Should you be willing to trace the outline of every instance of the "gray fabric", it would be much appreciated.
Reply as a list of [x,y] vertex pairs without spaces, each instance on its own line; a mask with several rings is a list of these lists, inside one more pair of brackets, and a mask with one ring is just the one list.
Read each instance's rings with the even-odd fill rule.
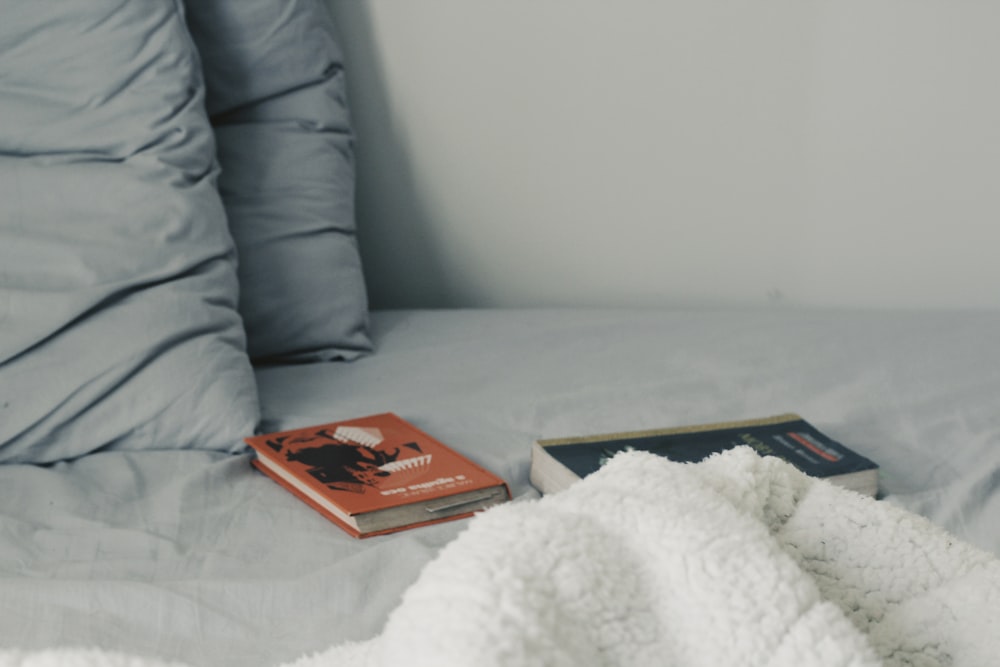
[[353,138],[346,100],[343,60],[325,7],[320,0],[239,0],[196,0],[187,2],[187,21],[203,60],[207,89],[207,107],[214,125],[222,171],[220,189],[239,252],[240,310],[245,320],[250,356],[258,361],[354,358],[372,349],[367,330],[367,300],[355,233]]
[[[538,438],[682,425],[798,411],[830,435],[881,463],[884,501],[921,512],[959,537],[1000,555],[1000,485],[1000,414],[995,407],[1000,388],[1000,313],[873,313],[842,311],[647,311],[617,310],[438,311],[374,313],[371,326],[378,353],[351,363],[319,363],[266,367],[257,371],[267,429],[291,428],[392,410],[507,479],[517,499],[537,497],[528,484],[529,446]],[[376,636],[426,563],[469,525],[465,520],[355,541],[281,487],[250,468],[248,457],[189,452],[108,452],[49,467],[0,465],[0,647],[87,646],[179,659],[197,665],[269,666],[346,641]]]
[[115,648],[145,656],[166,656],[206,667],[273,665],[299,657],[302,652],[322,649],[338,638],[360,638],[380,627],[388,610],[397,604],[400,591],[418,575],[420,567],[464,525],[453,523],[408,532],[396,540],[354,540],[249,465],[248,457],[190,451],[104,452],[47,468],[25,465],[0,465],[0,648],[84,647]]
[[44,3],[22,0],[4,4],[0,33],[0,305],[0,461],[44,462],[75,457],[103,448],[237,448],[259,417],[255,386],[236,305],[237,290],[233,246],[215,184],[216,174],[212,135],[204,110],[199,62],[175,0]]
[[889,312],[775,309],[754,310],[538,310],[408,311],[376,313],[372,323],[378,354],[346,366],[275,367],[257,370],[266,429],[276,430],[385,410],[393,411],[449,443],[467,443],[486,467],[513,477],[519,489],[527,485],[527,451],[534,439],[680,426],[796,412],[833,437],[881,464],[881,489],[887,500],[922,514],[978,546],[1000,555],[1000,412],[996,409],[1000,388],[1000,312]]

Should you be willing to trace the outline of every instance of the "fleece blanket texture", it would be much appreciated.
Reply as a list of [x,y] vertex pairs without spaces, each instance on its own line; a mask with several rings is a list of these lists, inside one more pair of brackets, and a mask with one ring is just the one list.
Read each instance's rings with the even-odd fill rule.
[[[784,462],[739,447],[698,464],[676,464],[640,451],[620,454],[598,472],[563,492],[536,501],[514,502],[483,513],[424,570],[378,636],[366,642],[336,646],[292,663],[296,667],[342,666],[543,666],[758,665],[798,667],[822,666],[978,666],[1000,664],[1000,560],[955,539],[922,518],[883,501],[873,500],[805,476]],[[0,666],[158,667],[169,663],[91,649],[42,652],[0,652]]]

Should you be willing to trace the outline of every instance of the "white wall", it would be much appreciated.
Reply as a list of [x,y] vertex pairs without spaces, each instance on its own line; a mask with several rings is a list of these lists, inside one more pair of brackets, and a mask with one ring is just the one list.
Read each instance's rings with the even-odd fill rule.
[[777,299],[814,305],[1000,307],[1000,186],[1000,3],[982,0],[329,0],[346,51],[351,99],[358,135],[360,241],[374,307],[764,302]]

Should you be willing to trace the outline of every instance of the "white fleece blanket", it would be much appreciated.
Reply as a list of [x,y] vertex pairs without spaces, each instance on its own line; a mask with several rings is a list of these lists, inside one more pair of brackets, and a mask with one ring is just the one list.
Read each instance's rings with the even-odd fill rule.
[[[601,471],[561,493],[535,501],[510,503],[482,514],[426,568],[376,638],[301,658],[294,666],[541,666],[760,665],[793,667],[866,665],[977,666],[1000,664],[1000,560],[954,539],[919,516],[807,477],[785,463],[740,448],[691,466],[636,452],[619,455]],[[159,667],[161,662],[93,650],[0,654],[2,666]]]

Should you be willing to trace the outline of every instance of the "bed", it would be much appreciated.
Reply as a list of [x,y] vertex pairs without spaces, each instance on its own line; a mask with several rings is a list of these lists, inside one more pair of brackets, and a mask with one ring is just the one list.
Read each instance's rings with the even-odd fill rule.
[[[1000,333],[1000,316],[981,313],[948,314],[782,311],[475,310],[374,312],[371,320],[377,353],[353,362],[276,365],[257,370],[266,428],[283,429],[388,410],[399,413],[509,481],[516,504],[538,497],[528,482],[529,449],[535,438],[702,422],[798,409],[823,429],[881,463],[881,502],[922,514],[960,539],[994,554],[1000,551],[997,432],[1000,427],[993,398],[1000,389],[994,340]],[[48,466],[6,465],[0,468],[3,538],[0,601],[3,646],[32,650],[89,646],[204,665],[275,665],[342,644],[376,637],[407,590],[445,546],[470,527],[465,520],[364,540],[353,539],[251,468],[247,454],[156,450],[103,452]]]
[[[261,1],[244,14],[223,4],[156,1],[137,9],[107,1],[49,17],[25,2],[0,32],[6,79],[20,81],[22,95],[3,94],[0,310],[0,665],[86,665],[563,664],[984,665],[1000,654],[1000,411],[1000,313],[989,311],[850,310],[785,307],[367,310],[349,201],[353,173],[338,51],[319,4],[291,2],[278,21]],[[361,540],[349,536],[253,468],[243,437],[388,411],[395,412],[506,480],[514,500],[475,517]],[[880,500],[862,498],[742,450],[692,466],[626,455],[565,492],[542,498],[529,482],[530,445],[539,439],[750,418],[794,411],[881,466]],[[261,53],[257,30],[269,20],[271,40],[302,47],[276,82],[245,76]],[[322,162],[327,178],[311,181],[303,155]],[[307,71],[306,80],[288,86],[288,72]],[[81,53],[98,61],[66,68]],[[273,229],[276,209],[289,224]]]

